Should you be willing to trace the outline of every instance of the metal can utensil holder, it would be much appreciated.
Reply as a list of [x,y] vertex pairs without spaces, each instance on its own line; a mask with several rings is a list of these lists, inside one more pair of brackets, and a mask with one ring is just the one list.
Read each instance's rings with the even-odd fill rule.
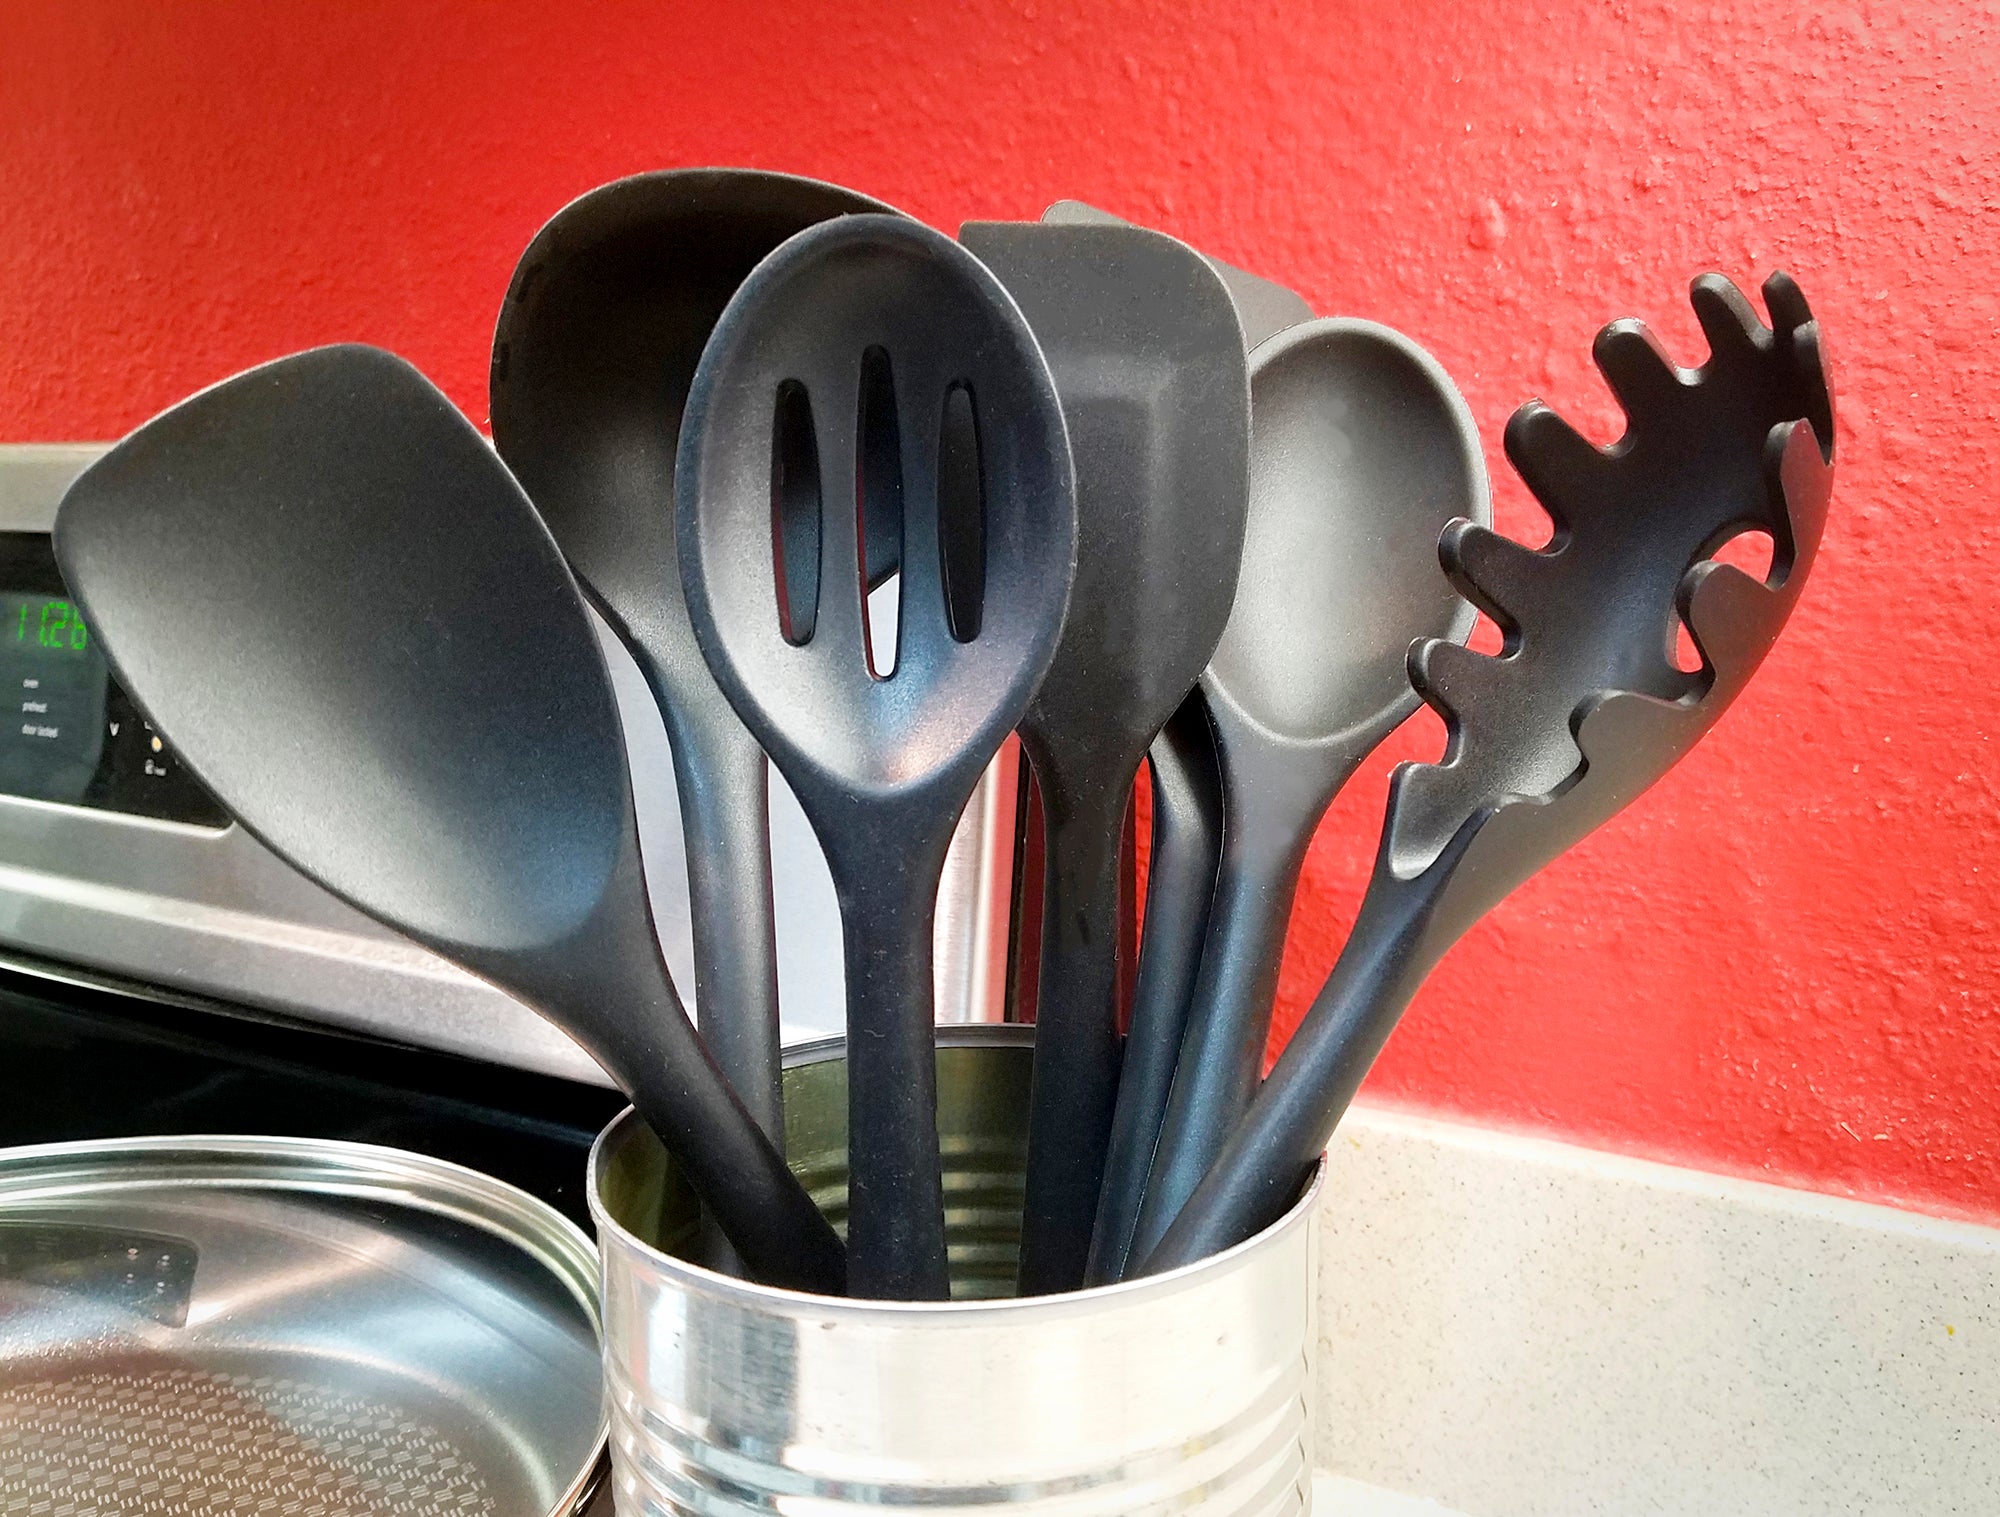
[[[1070,1517],[1286,1517],[1311,1510],[1317,1176],[1286,1217],[1246,1244],[1172,1274],[1066,1295],[1009,1300],[1018,1237],[1032,1029],[988,1026],[939,1029],[939,1103],[955,1301],[899,1304],[807,1296],[733,1280],[685,1260],[703,1235],[693,1197],[653,1137],[629,1110],[600,1135],[590,1159],[590,1204],[599,1232],[616,1500],[622,1517],[721,1517],[725,1514],[1006,1513]],[[787,1153],[838,1225],[844,1199],[846,1081],[839,1040],[794,1051],[786,1075]]]

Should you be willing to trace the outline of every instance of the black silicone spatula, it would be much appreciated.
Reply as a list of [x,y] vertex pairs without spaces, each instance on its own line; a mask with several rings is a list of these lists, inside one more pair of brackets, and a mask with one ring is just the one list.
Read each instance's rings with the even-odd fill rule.
[[[1714,274],[1695,281],[1692,301],[1712,351],[1699,370],[1677,371],[1638,322],[1615,323],[1598,337],[1596,361],[1627,414],[1628,431],[1612,449],[1598,450],[1538,402],[1521,408],[1506,431],[1509,457],[1557,525],[1549,545],[1534,551],[1466,521],[1452,524],[1440,544],[1446,573],[1506,631],[1506,649],[1496,657],[1433,641],[1412,649],[1410,675],[1452,730],[1442,762],[1402,767],[1394,776],[1374,872],[1351,937],[1311,1010],[1213,1167],[1142,1268],[1156,1273],[1232,1245],[1282,1213],[1424,976],[1470,925],[1530,875],[1625,806],[1691,748],[1746,686],[1795,606],[1816,556],[1831,487],[1833,418],[1816,323],[1793,281],[1775,273],[1763,289],[1773,326],[1766,329],[1734,285]],[[1763,582],[1711,556],[1733,537],[1767,533],[1773,557]],[[1685,669],[1675,658],[1677,628],[1685,623],[1701,666]]]
[[1253,436],[1249,531],[1230,621],[1201,683],[1216,735],[1224,793],[1223,851],[1200,969],[1132,1252],[1139,1257],[1156,1242],[1247,1107],[1261,1070],[1289,914],[1307,846],[1326,807],[1362,760],[1418,703],[1405,674],[1406,649],[1418,637],[1464,638],[1474,613],[1436,572],[1437,533],[1454,517],[1485,519],[1490,509],[1483,455],[1469,410],[1441,366],[1407,337],[1374,323],[1336,318],[1292,327],[1251,354]]
[[515,270],[495,333],[490,386],[494,441],[587,588],[635,657],[660,706],[675,765],[686,852],[695,970],[695,1008],[704,1042],[767,1134],[780,1142],[779,1020],[765,757],[716,686],[696,646],[681,592],[674,533],[673,480],[682,409],[703,345],[730,297],[760,259],[795,232],[834,215],[889,209],[846,189],[785,175],[737,169],[695,169],[637,175],[600,187],[568,205],[539,231]]
[[[690,619],[719,684],[795,791],[822,844],[842,910],[849,1026],[851,1287],[865,1297],[942,1298],[949,1289],[934,1098],[932,932],[938,879],[952,831],[982,771],[1025,709],[1056,648],[1076,557],[1076,515],[1069,446],[1049,369],[1013,300],[976,258],[946,237],[898,217],[849,215],[797,234],[752,272],[717,323],[689,393],[676,478],[680,559]],[[859,523],[885,513],[900,525],[897,646],[870,646]]]
[[[1292,326],[1311,320],[1314,314],[1301,296],[1287,287],[1207,255],[1202,255],[1222,280],[1235,307],[1246,350],[1255,350],[1263,341]],[[1042,219],[1051,224],[1131,226],[1135,224],[1078,200],[1056,201],[1045,210]]]
[[1118,1079],[1117,964],[1120,838],[1133,780],[1151,742],[1202,673],[1229,616],[1242,547],[1248,482],[1249,406],[1246,363],[1229,292],[1198,254],[1163,234],[1129,226],[973,222],[959,236],[1013,294],[1041,344],[1061,400],[1077,470],[1077,577],[1058,651],[1019,728],[1043,806],[1045,871],[1020,1290],[1025,1295],[1072,1289],[1082,1284],[1103,1173]]
[[627,1092],[685,1170],[750,1271],[769,1283],[837,1293],[845,1283],[841,1243],[726,1084],[685,1016],[658,949],[642,880],[621,729],[600,650],[574,580],[531,504],[475,429],[414,368],[378,349],[341,345],[281,359],[201,392],[140,428],[75,481],[57,514],[55,553],[126,689],[248,831],[334,894],[518,997],[575,1037]]
[[[1207,928],[1222,844],[1222,784],[1206,700],[1196,689],[1162,730],[1148,754],[1152,780],[1152,835],[1144,914],[1147,927],[1132,995],[1114,1119],[1085,1283],[1096,1284],[1119,1278],[1125,1266],[1172,1085]],[[1296,291],[1209,257],[1229,292],[1247,352],[1291,326],[1312,320],[1312,311]],[[1042,219],[1058,223],[1130,224],[1078,201],[1060,201],[1049,207]]]

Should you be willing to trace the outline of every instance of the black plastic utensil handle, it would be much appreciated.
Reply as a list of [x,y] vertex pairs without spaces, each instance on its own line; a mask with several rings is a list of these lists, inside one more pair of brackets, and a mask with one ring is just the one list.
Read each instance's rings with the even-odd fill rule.
[[[1063,795],[1053,784],[1042,785],[1046,863],[1036,1008],[1037,1039],[1061,1050],[1061,1059],[1036,1059],[1031,1084],[1026,1190],[1018,1289],[1025,1296],[1077,1289],[1084,1279],[1119,1081],[1120,1050],[1116,1024],[1121,853],[1127,794]],[[1034,757],[1028,728],[1022,738]]]
[[941,841],[899,836],[892,841],[906,865],[865,847],[853,861],[831,848],[829,860],[842,913],[850,1092],[865,1093],[866,1100],[851,1103],[849,1131],[849,1286],[856,1296],[872,1299],[945,1300],[949,1295],[942,1170],[936,1122],[936,1073],[933,1023],[935,889],[950,838]]
[[775,977],[776,950],[768,808],[768,774],[765,753],[725,704],[672,711],[663,706],[675,768],[685,848],[695,969],[695,996],[701,1036],[745,1107],[782,1152],[781,1036]]
[[1465,844],[1459,839],[1453,853],[1415,882],[1399,882],[1379,867],[1342,955],[1246,1114],[1162,1237],[1130,1274],[1162,1273],[1232,1247],[1278,1219],[1287,1210],[1414,993],[1457,935],[1432,936],[1426,931]]
[[[750,1276],[764,1284],[828,1295],[845,1294],[845,1250],[834,1230],[735,1093],[686,1015],[659,953],[644,895],[635,834],[596,918],[566,942],[527,954],[457,953],[461,960],[571,1032],[613,1077],[686,1175]],[[606,1014],[584,1017],[582,1007],[606,1007]]]
[[1125,1043],[1115,1112],[1085,1283],[1107,1284],[1123,1277],[1172,1084],[1206,933],[1222,841],[1220,778],[1207,710],[1198,691],[1177,712],[1151,748],[1153,826],[1142,939],[1129,1028]]
[[1261,1078],[1289,919],[1306,850],[1329,799],[1352,771],[1360,754],[1332,747],[1291,752],[1240,741],[1222,751],[1225,801],[1221,856],[1201,959],[1166,1113],[1130,1249],[1142,1258],[1159,1242],[1250,1106]]

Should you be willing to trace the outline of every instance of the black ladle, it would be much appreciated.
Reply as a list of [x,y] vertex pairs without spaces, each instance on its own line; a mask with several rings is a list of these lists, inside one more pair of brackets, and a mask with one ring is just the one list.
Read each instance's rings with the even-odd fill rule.
[[1475,616],[1436,571],[1437,534],[1455,516],[1487,517],[1490,507],[1482,449],[1468,408],[1442,367],[1408,337],[1374,323],[1336,317],[1291,328],[1250,355],[1253,429],[1249,531],[1229,624],[1201,682],[1216,734],[1224,791],[1223,852],[1186,1032],[1131,1251],[1140,1258],[1159,1239],[1249,1104],[1260,1075],[1290,911],[1307,846],[1329,803],[1363,760],[1418,705],[1404,672],[1407,649],[1420,636],[1466,637]]
[[844,1288],[842,1245],[718,1072],[685,1015],[659,953],[642,878],[622,733],[601,651],[570,572],[529,502],[481,436],[418,371],[379,349],[341,345],[278,360],[199,393],[140,428],[76,480],[54,526],[57,558],[130,695],[249,832],[339,897],[524,1001],[576,1038],[626,1091],[684,1169],[750,1271],[766,1282],[833,1294]]
[[[1735,286],[1716,274],[1695,281],[1692,304],[1712,349],[1706,365],[1679,372],[1639,322],[1618,322],[1598,336],[1594,357],[1628,416],[1627,434],[1608,451],[1595,448],[1538,401],[1517,411],[1506,432],[1509,458],[1557,524],[1551,544],[1534,551],[1466,521],[1452,524],[1440,546],[1446,573],[1506,631],[1505,652],[1493,657],[1432,640],[1412,650],[1411,678],[1452,729],[1446,759],[1397,770],[1371,881],[1349,943],[1247,1116],[1143,1269],[1152,1273],[1190,1262],[1246,1238],[1283,1212],[1423,978],[1467,928],[1537,870],[1628,804],[1690,749],[1746,686],[1795,606],[1816,557],[1831,488],[1833,417],[1816,322],[1791,279],[1774,273],[1763,288],[1773,327],[1767,330]],[[1770,535],[1772,563],[1763,583],[1711,556],[1746,531]],[[1674,658],[1677,627],[1686,624],[1703,667],[1684,671]]]
[[[703,1040],[767,1135],[782,1144],[778,998],[765,756],[718,689],[695,643],[681,592],[672,509],[675,458],[686,394],[704,345],[728,300],[759,261],[787,237],[830,216],[890,209],[853,191],[792,176],[739,169],[696,169],[634,175],[594,190],[565,207],[538,232],[514,272],[495,334],[490,383],[494,441],[595,601],[633,654],[660,707],[674,762],[684,834],[695,969],[695,1007]],[[877,581],[892,565],[871,564]],[[872,545],[871,561],[893,549]]]
[[[938,878],[953,829],[986,764],[1023,712],[1056,647],[1076,558],[1075,490],[1062,414],[1046,363],[1013,301],[977,259],[943,235],[900,218],[852,215],[800,232],[746,279],[715,328],[690,391],[676,476],[680,557],[691,622],[718,681],[796,793],[822,844],[842,910],[848,1008],[851,1288],[862,1296],[942,1299],[949,1289],[935,1107],[932,934]],[[901,524],[898,639],[892,662],[869,643],[857,525],[887,501]]]
[[1018,729],[1042,799],[1045,871],[1020,1284],[1023,1296],[1075,1289],[1083,1283],[1118,1086],[1117,986],[1121,835],[1134,777],[1154,738],[1199,678],[1229,617],[1243,545],[1248,482],[1249,390],[1239,326],[1225,285],[1199,254],[1161,233],[1117,224],[972,223],[959,234],[1015,298],[1040,342],[1061,399],[1076,468],[1078,533],[1075,583],[1060,645]]

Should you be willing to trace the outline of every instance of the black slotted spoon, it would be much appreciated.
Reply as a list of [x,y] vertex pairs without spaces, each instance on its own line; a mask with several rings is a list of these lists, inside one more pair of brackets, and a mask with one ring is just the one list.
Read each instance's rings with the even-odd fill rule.
[[[789,782],[822,843],[841,908],[847,981],[850,1114],[850,1285],[858,1296],[939,1300],[949,1291],[935,1108],[931,936],[939,874],[952,831],[983,769],[1025,709],[1056,648],[1075,564],[1076,512],[1069,445],[1050,372],[1020,311],[978,259],[942,235],[901,218],[850,215],[797,234],[757,267],[717,323],[690,392],[676,473],[680,557],[689,613],[702,649],[727,696]],[[900,609],[893,672],[869,645],[858,521],[882,497],[900,500]]]
[[[1815,560],[1831,489],[1833,414],[1816,323],[1796,285],[1780,272],[1765,282],[1768,330],[1731,282],[1711,274],[1695,280],[1691,300],[1712,352],[1699,370],[1677,371],[1639,322],[1617,322],[1599,335],[1594,357],[1628,416],[1626,436],[1600,451],[1538,401],[1522,407],[1506,430],[1509,458],[1557,523],[1550,545],[1534,551],[1466,521],[1452,524],[1439,548],[1451,581],[1504,628],[1507,647],[1495,657],[1431,640],[1412,649],[1411,679],[1452,728],[1444,760],[1401,767],[1394,776],[1374,872],[1352,934],[1328,980],[1247,1115],[1141,1272],[1168,1270],[1240,1241],[1283,1212],[1423,978],[1467,928],[1526,878],[1620,810],[1682,757],[1747,685],[1794,608]],[[1766,532],[1774,544],[1763,583],[1710,555],[1743,532]],[[1686,624],[1703,666],[1683,671],[1673,659],[1677,625]]]
[[830,216],[890,209],[852,191],[806,179],[752,170],[706,168],[640,174],[597,188],[566,206],[538,231],[515,270],[496,328],[489,385],[495,445],[539,509],[574,569],[644,672],[662,714],[673,758],[683,828],[695,966],[694,1003],[704,1042],[767,1134],[781,1144],[779,1014],[765,757],[719,690],[700,655],[682,598],[674,534],[673,479],[683,406],[703,345],[730,297],[758,262],[787,237]]
[[55,553],[131,696],[241,824],[278,854],[352,905],[519,998],[575,1037],[634,1099],[754,1276],[771,1283],[836,1294],[845,1284],[840,1241],[732,1092],[685,1016],[653,934],[617,710],[596,637],[569,570],[534,509],[482,437],[416,369],[379,349],[340,345],[280,359],[201,392],[138,429],[74,482],[56,517]]

